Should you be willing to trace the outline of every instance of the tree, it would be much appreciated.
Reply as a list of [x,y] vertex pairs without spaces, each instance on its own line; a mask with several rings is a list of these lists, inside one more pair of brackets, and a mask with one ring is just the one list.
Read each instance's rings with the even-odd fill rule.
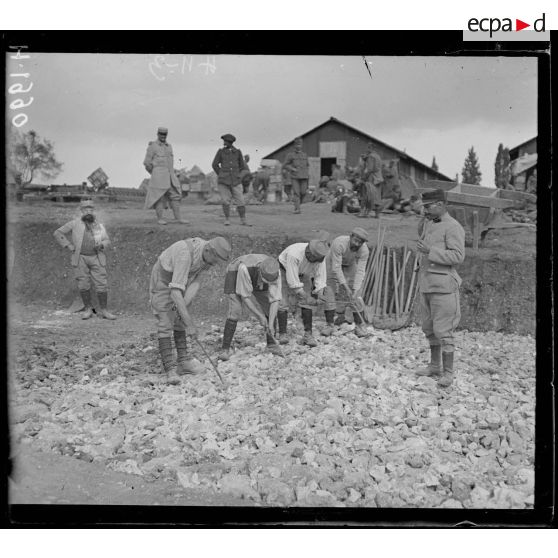
[[438,171],[439,169],[439,168],[436,162],[435,156],[434,155],[432,162],[431,167],[434,171]]
[[495,161],[495,183],[496,187],[504,189],[508,188],[511,178],[510,156],[508,148],[504,148],[502,143],[500,143]]
[[468,152],[467,158],[465,160],[464,165],[462,171],[462,182],[469,184],[480,184],[482,174],[481,174],[477,156],[474,150],[474,147],[471,147]]
[[47,180],[54,178],[62,171],[63,164],[56,159],[53,142],[45,138],[41,138],[33,129],[23,134],[17,130],[13,130],[10,139],[8,147],[9,155],[9,165],[14,175],[19,177],[20,183],[23,185],[30,183],[37,175]]

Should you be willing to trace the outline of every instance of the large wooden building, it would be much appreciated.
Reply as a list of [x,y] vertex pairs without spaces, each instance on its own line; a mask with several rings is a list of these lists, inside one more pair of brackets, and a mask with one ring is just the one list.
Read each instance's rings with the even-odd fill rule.
[[[403,152],[331,116],[330,119],[301,135],[304,143],[303,149],[309,157],[310,169],[310,185],[317,185],[321,176],[330,176],[333,164],[354,167],[358,164],[360,155],[366,152],[368,143],[372,143],[383,160],[398,160],[399,173],[402,178],[408,178],[420,187],[422,182],[430,180],[438,180],[451,181],[448,177]],[[294,149],[294,137],[291,141],[267,155],[264,159],[275,159],[283,163],[288,152]]]

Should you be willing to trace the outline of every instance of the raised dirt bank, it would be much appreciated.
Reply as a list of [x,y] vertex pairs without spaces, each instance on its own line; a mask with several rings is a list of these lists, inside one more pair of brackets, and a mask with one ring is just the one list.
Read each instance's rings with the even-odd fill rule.
[[[463,281],[461,290],[462,312],[461,328],[479,331],[491,330],[521,334],[535,335],[535,298],[536,280],[534,255],[510,255],[508,250],[505,256],[494,250],[481,251],[475,255],[468,249],[466,260],[458,269]],[[68,307],[77,294],[68,252],[61,249],[52,237],[53,224],[48,222],[16,224],[16,257],[8,295],[21,303],[47,304]],[[109,292],[109,304],[111,311],[149,314],[148,299],[148,284],[151,267],[162,250],[184,236],[178,227],[122,226],[112,225],[109,230],[114,248],[108,252]],[[305,239],[300,236],[244,229],[245,236],[234,234],[240,227],[218,228],[214,234],[222,234],[232,240],[234,257],[249,252],[277,254],[290,243]],[[218,324],[225,318],[226,305],[223,293],[224,267],[212,269],[206,276],[201,294],[194,303],[194,312],[213,317]],[[210,237],[206,227],[192,227],[188,236]]]

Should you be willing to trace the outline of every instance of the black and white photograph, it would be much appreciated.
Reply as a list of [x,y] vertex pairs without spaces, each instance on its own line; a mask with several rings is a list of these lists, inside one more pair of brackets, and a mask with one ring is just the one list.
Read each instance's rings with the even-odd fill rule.
[[257,517],[257,510],[329,511],[438,510],[533,510],[535,506],[535,428],[537,353],[537,202],[542,172],[538,167],[540,68],[537,55],[417,54],[279,54],[163,53],[154,43],[153,52],[66,52],[15,45],[5,51],[7,377],[10,464],[9,505],[132,506],[243,509]]

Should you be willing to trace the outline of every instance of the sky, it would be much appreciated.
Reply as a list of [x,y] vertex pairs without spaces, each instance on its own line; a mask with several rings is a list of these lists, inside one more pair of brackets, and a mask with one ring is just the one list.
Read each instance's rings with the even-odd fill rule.
[[[168,141],[173,147],[176,168],[197,166],[208,173],[224,132],[237,136],[236,146],[251,156],[250,168],[255,170],[263,156],[333,116],[429,165],[435,155],[440,171],[453,179],[461,171],[468,149],[473,145],[479,160],[483,185],[494,186],[494,162],[499,143],[511,148],[537,135],[537,60],[529,57],[390,57],[366,56],[371,77],[361,56],[184,55],[31,53],[29,60],[8,60],[6,87],[20,81],[30,92],[6,95],[8,104],[19,97],[28,102],[30,95],[34,101],[26,108],[6,110],[7,123],[20,112],[29,118],[19,131],[32,130],[54,142],[56,154],[65,167],[54,183],[78,184],[100,166],[108,174],[110,186],[135,188],[148,176],[142,164],[148,142],[155,139],[158,125],[169,127]],[[27,72],[30,77],[11,77],[9,73]]]

